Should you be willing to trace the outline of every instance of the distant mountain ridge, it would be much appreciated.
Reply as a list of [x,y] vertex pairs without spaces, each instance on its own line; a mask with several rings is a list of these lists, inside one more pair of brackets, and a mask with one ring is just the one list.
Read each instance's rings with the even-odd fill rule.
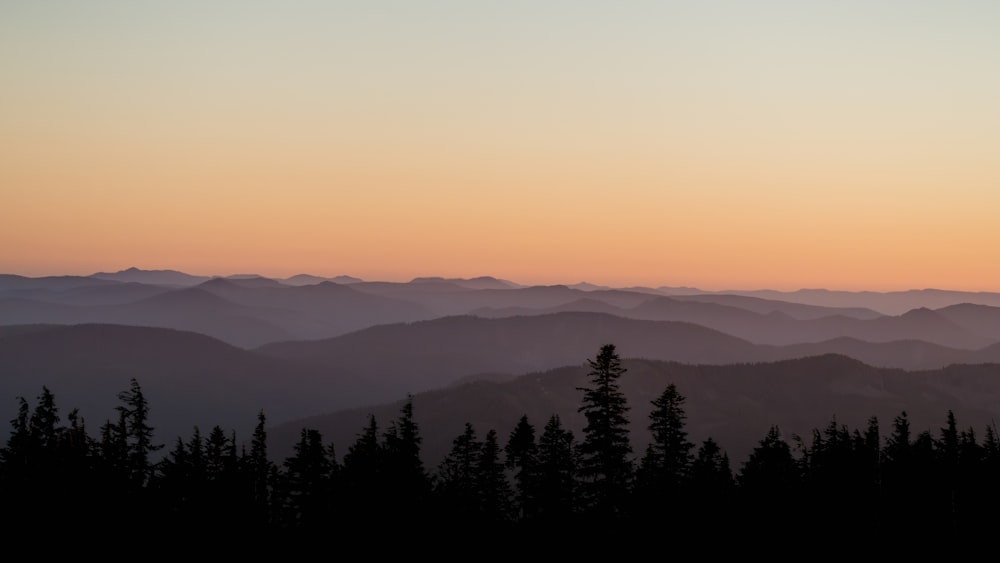
[[142,270],[134,267],[114,272],[100,272],[90,275],[91,278],[123,282],[134,282],[147,284],[185,286],[195,285],[208,280],[211,276],[197,276],[174,270]]
[[[509,431],[508,423],[527,412],[540,425],[549,413],[563,414],[568,425],[578,427],[578,388],[586,373],[586,360],[597,348],[587,348],[607,336],[605,328],[622,337],[629,373],[622,383],[630,394],[634,432],[643,433],[642,421],[653,397],[667,381],[676,382],[689,398],[688,411],[694,436],[715,436],[736,454],[759,439],[770,423],[779,423],[787,433],[824,424],[834,414],[845,424],[874,414],[889,418],[905,407],[915,424],[939,424],[947,408],[954,409],[964,425],[995,416],[1000,402],[1000,343],[972,353],[912,342],[873,344],[845,338],[826,343],[784,347],[755,346],[695,325],[646,322],[607,317],[608,327],[580,331],[568,318],[549,319],[538,329],[535,317],[492,321],[469,317],[379,328],[318,344],[311,354],[243,350],[199,334],[165,329],[108,325],[0,327],[0,398],[0,421],[13,419],[17,395],[33,399],[46,384],[56,395],[63,414],[78,406],[92,429],[113,415],[117,394],[136,376],[151,400],[151,417],[161,442],[190,433],[190,424],[235,428],[242,439],[248,436],[258,410],[264,408],[272,424],[287,423],[274,431],[276,445],[304,424],[320,427],[343,450],[360,429],[357,420],[372,411],[387,423],[407,392],[416,392],[418,419],[425,421],[428,453],[446,447],[467,418],[481,430]],[[932,371],[907,371],[875,367],[828,351],[840,349],[858,355],[892,354],[905,359],[919,354],[934,362],[965,361]],[[730,351],[715,364],[670,362],[633,358],[657,349],[658,343],[688,359],[722,345]],[[646,341],[627,341],[632,332],[614,323],[637,323]],[[406,334],[415,325],[423,334],[430,325],[432,338]],[[699,353],[690,339],[710,335]],[[478,345],[495,347],[493,356],[481,354]],[[468,352],[451,354],[441,340]],[[450,339],[451,332],[466,334],[463,340]],[[532,370],[550,361],[558,367]]]
[[315,368],[294,362],[262,356],[199,334],[168,329],[111,325],[75,325],[0,327],[0,418],[4,426],[16,413],[18,395],[32,401],[46,385],[55,395],[63,417],[71,408],[78,407],[93,432],[107,419],[114,418],[117,393],[127,388],[131,376],[137,378],[150,402],[150,418],[161,444],[190,433],[191,425],[198,424],[204,433],[216,424],[237,430],[242,438],[248,438],[260,409],[264,409],[272,423],[301,417],[304,412],[324,412],[336,405],[345,408],[380,399],[381,395],[364,381],[342,371]]
[[[872,367],[847,357],[831,354],[770,363],[749,363],[715,366],[632,359],[622,362],[627,371],[619,382],[628,400],[633,450],[641,453],[649,439],[647,424],[652,401],[672,382],[686,398],[687,430],[695,443],[712,436],[729,454],[736,470],[772,425],[777,425],[790,444],[797,434],[808,440],[811,429],[824,427],[833,419],[854,428],[863,428],[870,416],[877,416],[884,435],[890,431],[893,418],[906,410],[914,435],[926,429],[936,436],[949,410],[953,410],[961,427],[982,432],[1000,410],[1000,364],[954,366],[932,371],[913,372]],[[552,414],[559,415],[564,425],[580,440],[584,421],[578,410],[581,398],[580,387],[588,387],[587,366],[580,364],[529,374],[505,382],[481,381],[417,394],[413,399],[414,413],[422,435],[425,461],[435,465],[449,451],[451,440],[461,432],[465,422],[471,422],[481,438],[491,428],[505,438],[522,415],[527,415],[538,431]],[[273,428],[269,435],[277,452],[290,452],[302,426],[317,429],[341,451],[351,445],[371,414],[383,426],[398,415],[400,400],[389,403],[305,418]]]
[[[365,281],[348,275],[329,279],[304,273],[281,280],[250,274],[195,276],[174,270],[143,270],[133,267],[119,272],[35,278],[0,274],[0,325],[102,323],[155,326],[200,332],[246,348],[277,341],[327,338],[379,325],[472,314],[491,318],[577,312],[603,313],[639,320],[690,322],[756,343],[777,346],[812,343],[847,337],[874,342],[917,340],[946,347],[977,350],[1000,340],[1000,308],[973,301],[1000,301],[1000,294],[926,290],[890,293],[821,291],[726,293],[699,292],[691,288],[609,288],[584,282],[572,285],[522,286],[512,281],[486,276],[471,278],[420,277],[406,282]],[[198,288],[226,300],[209,302],[194,293],[164,294]],[[877,311],[904,305],[917,305],[895,315],[885,315]],[[805,303],[813,297],[830,303]],[[872,307],[852,302],[861,299]],[[790,300],[767,298],[782,295]],[[951,303],[960,298],[969,302]]]
[[[860,307],[869,308],[887,315],[898,315],[913,309],[923,307],[934,309],[965,303],[1000,307],[1000,293],[992,292],[975,292],[928,289],[883,292],[861,291],[856,292],[821,289],[802,289],[795,291],[755,290],[729,290],[717,293],[741,295],[791,302],[833,307]],[[669,293],[668,288],[663,289]],[[711,294],[716,292],[704,292]]]
[[822,342],[783,346],[758,345],[696,324],[671,321],[642,321],[599,313],[564,312],[535,316],[489,319],[466,316],[441,318],[422,322],[378,326],[326,340],[273,343],[256,350],[262,354],[330,368],[346,369],[397,395],[446,386],[469,374],[519,374],[573,364],[604,343],[615,342],[624,357],[717,365],[731,363],[778,361],[837,352],[877,366],[914,369],[940,368],[953,363],[1000,362],[1000,344],[976,350],[960,350],[913,340],[877,343],[842,337]]

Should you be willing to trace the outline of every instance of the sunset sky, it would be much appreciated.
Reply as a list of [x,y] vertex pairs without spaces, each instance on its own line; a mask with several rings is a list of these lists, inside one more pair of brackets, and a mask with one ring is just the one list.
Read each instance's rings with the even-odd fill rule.
[[992,0],[680,1],[185,1],[29,1],[0,2],[0,274],[82,274],[127,268],[172,268],[200,274],[351,274],[367,279],[406,280],[416,276],[498,276],[526,283],[697,286],[705,289],[818,287],[884,290],[933,287],[1000,292],[1000,3]]

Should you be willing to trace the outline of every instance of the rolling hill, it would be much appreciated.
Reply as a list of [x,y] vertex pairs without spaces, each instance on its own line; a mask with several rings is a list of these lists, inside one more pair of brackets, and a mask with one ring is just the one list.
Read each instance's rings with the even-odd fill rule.
[[63,415],[78,406],[93,433],[105,419],[113,418],[117,392],[127,389],[131,376],[138,380],[151,404],[151,420],[161,441],[189,434],[192,425],[200,425],[203,431],[217,424],[246,436],[252,430],[258,410],[263,408],[272,422],[301,417],[304,412],[320,412],[362,404],[383,397],[361,380],[346,373],[263,356],[224,343],[204,335],[166,329],[108,325],[8,327],[0,332],[0,419],[5,423],[15,416],[17,395],[33,400],[45,384],[54,394]]
[[[875,368],[839,355],[826,355],[779,362],[710,366],[646,360],[625,360],[628,371],[619,382],[628,399],[634,452],[639,456],[649,439],[646,427],[652,401],[672,382],[686,398],[687,430],[695,443],[712,436],[728,451],[736,469],[772,425],[777,424],[790,444],[795,434],[807,437],[812,429],[825,427],[833,418],[853,428],[863,427],[870,416],[878,416],[883,435],[887,435],[893,418],[906,410],[915,434],[927,429],[936,437],[949,409],[954,411],[961,428],[973,427],[978,433],[994,421],[1000,409],[1000,364],[950,366],[941,370],[913,372]],[[424,440],[424,461],[434,466],[447,452],[454,437],[461,433],[464,422],[471,422],[482,437],[488,429],[495,429],[504,443],[519,417],[526,414],[539,431],[551,414],[557,414],[578,439],[582,437],[583,417],[577,410],[582,395],[578,388],[589,385],[586,366],[578,365],[525,375],[506,382],[479,381],[418,394],[414,398],[415,417]],[[398,416],[401,401],[386,404],[307,418],[273,428],[270,435],[276,455],[287,455],[302,426],[317,429],[343,453],[351,445],[371,414],[383,428]]]

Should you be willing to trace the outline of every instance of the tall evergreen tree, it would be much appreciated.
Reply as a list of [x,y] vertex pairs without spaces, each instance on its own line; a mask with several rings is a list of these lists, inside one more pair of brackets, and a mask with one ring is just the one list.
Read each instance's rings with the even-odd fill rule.
[[478,517],[479,508],[478,475],[479,460],[482,450],[482,445],[477,439],[475,429],[471,423],[466,423],[463,432],[453,440],[452,449],[441,463],[438,469],[437,492],[446,518],[454,518],[456,523],[467,522]]
[[686,398],[678,392],[674,384],[670,384],[658,398],[652,402],[654,408],[650,415],[649,429],[652,435],[652,439],[642,460],[637,477],[637,493],[647,512],[647,518],[653,516],[661,517],[679,512],[677,511],[662,511],[662,504],[668,500],[672,500],[676,503],[684,501],[680,497],[689,473],[693,445],[688,441],[685,426],[686,415],[683,406]]
[[738,479],[745,507],[754,511],[747,516],[750,530],[760,533],[760,529],[753,530],[757,526],[772,527],[778,525],[795,527],[801,523],[796,515],[802,512],[795,502],[800,480],[798,465],[792,454],[790,446],[782,437],[778,426],[772,426],[767,434],[754,449],[744,464]]
[[893,431],[887,440],[885,451],[885,456],[889,462],[899,464],[908,464],[912,442],[910,426],[906,411],[902,411],[900,415],[895,418],[893,422]]
[[3,470],[2,477],[8,490],[15,488],[18,484],[31,475],[30,467],[33,456],[32,451],[33,447],[30,426],[30,407],[25,397],[18,397],[18,415],[10,421],[12,430],[5,447],[0,452],[0,458]]
[[284,462],[286,469],[285,481],[286,509],[286,520],[290,525],[298,527],[314,527],[325,523],[330,516],[331,500],[330,492],[332,463],[328,456],[328,450],[323,446],[321,433],[314,429],[302,428],[299,440],[294,447],[294,454]]
[[579,411],[585,414],[587,423],[584,429],[584,439],[580,446],[579,472],[588,510],[598,517],[613,518],[621,515],[625,506],[633,474],[632,450],[628,434],[627,401],[618,384],[618,380],[627,370],[621,366],[620,359],[613,344],[603,346],[595,358],[588,361],[591,370],[589,376],[593,387],[577,388],[585,393]]
[[690,527],[701,529],[710,529],[727,528],[730,524],[732,510],[731,506],[735,484],[728,456],[713,438],[707,438],[699,448],[691,463],[690,470],[690,496],[694,500],[687,505],[688,512],[684,516],[691,518]]
[[530,516],[551,523],[563,522],[578,510],[577,501],[577,450],[573,433],[563,427],[559,415],[553,415],[546,424],[538,441],[536,512]]
[[149,414],[149,406],[139,384],[135,378],[131,378],[129,389],[120,393],[118,397],[122,404],[115,408],[120,414],[120,422],[125,421],[123,426],[127,450],[129,473],[135,487],[143,487],[152,473],[152,468],[149,456],[164,446],[153,444],[154,429],[148,424]]
[[516,487],[516,496],[517,516],[522,519],[531,519],[537,511],[536,503],[538,492],[538,464],[537,460],[538,450],[535,437],[535,429],[528,420],[527,416],[523,415],[511,433],[504,449],[505,453],[505,464],[507,468],[513,470]]
[[[368,423],[344,455],[339,481],[340,493],[344,507],[343,515],[350,514],[363,522],[378,517],[386,503],[387,494],[382,485],[385,481],[384,449],[379,440],[379,428],[374,415],[369,415]],[[342,523],[348,526],[358,523],[348,520]]]
[[383,454],[384,458],[382,486],[385,490],[389,509],[396,513],[411,516],[415,514],[430,492],[430,480],[420,456],[421,438],[418,426],[414,419],[413,396],[409,395],[402,408],[398,419],[392,423],[384,438]]
[[30,433],[32,437],[32,441],[40,451],[54,448],[58,440],[58,424],[60,420],[54,397],[47,387],[43,386],[42,393],[38,398],[30,420]]
[[497,522],[507,521],[511,515],[511,489],[505,473],[505,467],[503,462],[500,458],[500,450],[496,431],[491,429],[484,439],[476,467],[478,500],[478,512],[481,518],[488,521]]
[[98,448],[100,461],[99,465],[103,483],[109,490],[110,495],[112,490],[120,492],[129,487],[131,479],[127,423],[127,413],[123,410],[118,410],[118,419],[116,423],[107,420],[101,428]]
[[216,425],[211,430],[205,442],[206,477],[211,482],[215,482],[223,480],[227,471],[227,454],[229,447],[229,442],[224,432],[220,426]]
[[699,448],[691,464],[691,479],[694,490],[700,495],[710,492],[718,492],[727,493],[734,484],[734,480],[728,456],[712,438],[707,438]]
[[270,519],[270,509],[269,502],[272,488],[274,484],[271,478],[273,464],[268,456],[267,447],[266,416],[263,410],[258,412],[257,423],[252,437],[250,452],[245,465],[249,494],[255,521],[260,524],[266,524]]

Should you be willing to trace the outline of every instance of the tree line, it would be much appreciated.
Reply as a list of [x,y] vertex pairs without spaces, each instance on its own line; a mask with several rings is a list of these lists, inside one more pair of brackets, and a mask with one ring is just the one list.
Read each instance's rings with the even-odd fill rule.
[[62,421],[52,393],[44,386],[33,407],[22,397],[7,443],[0,451],[0,496],[8,528],[60,525],[77,529],[220,530],[303,531],[336,526],[342,529],[401,526],[409,529],[489,527],[514,527],[543,534],[553,528],[599,522],[628,534],[657,528],[694,533],[710,530],[752,535],[777,530],[789,535],[845,525],[873,534],[912,531],[916,525],[947,534],[991,532],[998,518],[993,508],[1000,499],[1000,441],[994,426],[986,427],[980,440],[973,428],[960,430],[951,411],[937,433],[912,431],[905,411],[895,418],[885,439],[874,416],[863,429],[851,429],[835,420],[806,436],[785,437],[773,426],[735,473],[721,446],[710,438],[697,445],[689,441],[685,426],[685,398],[672,383],[655,399],[648,424],[652,440],[642,453],[633,451],[628,430],[629,405],[617,382],[626,371],[611,343],[590,360],[589,386],[583,388],[579,410],[587,420],[581,436],[575,436],[555,414],[539,428],[524,415],[505,438],[492,428],[482,434],[467,422],[438,466],[428,469],[421,458],[421,437],[410,396],[395,419],[382,428],[373,416],[340,457],[316,429],[302,429],[293,454],[278,465],[269,458],[265,416],[262,411],[248,445],[216,425],[205,435],[196,427],[187,439],[179,438],[160,454],[149,419],[150,407],[137,380],[118,396],[121,403],[93,437],[75,409]]

